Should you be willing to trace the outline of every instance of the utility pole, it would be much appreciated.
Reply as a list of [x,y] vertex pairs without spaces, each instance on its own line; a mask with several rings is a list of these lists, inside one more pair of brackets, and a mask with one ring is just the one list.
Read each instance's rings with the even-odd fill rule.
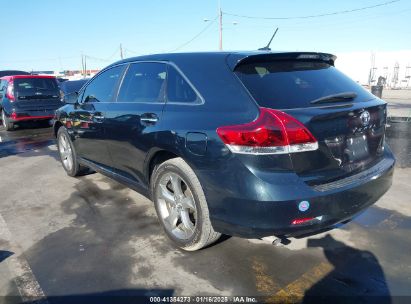
[[375,66],[375,53],[373,52],[371,52],[371,66],[368,79],[368,85],[371,85],[374,81],[376,67]]
[[393,75],[392,81],[394,85],[394,88],[396,88],[399,78],[399,67],[400,67],[398,62],[396,62],[394,66]]
[[84,55],[84,66],[85,72],[84,77],[88,76],[87,75],[87,55]]
[[123,52],[122,44],[120,42],[120,55],[121,59],[124,59]]
[[81,57],[82,66],[82,70],[81,74],[84,75],[85,68],[84,67],[84,56],[82,52]]
[[219,50],[222,51],[223,49],[223,31],[222,22],[223,16],[221,6],[221,0],[219,2]]

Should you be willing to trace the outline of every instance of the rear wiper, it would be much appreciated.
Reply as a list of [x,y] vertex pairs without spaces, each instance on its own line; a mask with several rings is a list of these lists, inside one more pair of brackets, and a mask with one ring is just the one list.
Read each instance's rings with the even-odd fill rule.
[[311,104],[324,103],[329,102],[348,101],[352,100],[357,97],[357,93],[353,92],[341,92],[343,93],[339,93],[326,96],[310,101]]

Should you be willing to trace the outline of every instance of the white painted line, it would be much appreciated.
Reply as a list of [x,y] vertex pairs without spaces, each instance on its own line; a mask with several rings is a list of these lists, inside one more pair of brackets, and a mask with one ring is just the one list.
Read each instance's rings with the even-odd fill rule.
[[22,250],[12,239],[11,234],[4,219],[0,213],[0,240],[3,240],[7,245],[7,250],[8,250],[14,253],[4,261],[9,269],[10,273],[13,275],[13,279],[17,287],[23,302],[34,302],[38,304],[49,304],[44,293],[34,275],[27,261],[24,257]]

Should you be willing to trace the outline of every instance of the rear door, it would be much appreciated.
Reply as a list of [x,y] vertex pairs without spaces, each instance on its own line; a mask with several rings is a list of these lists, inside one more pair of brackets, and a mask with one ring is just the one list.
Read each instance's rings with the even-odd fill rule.
[[108,144],[115,168],[124,176],[139,184],[145,184],[143,168],[147,153],[156,145],[156,135],[161,129],[162,112],[164,107],[165,100],[164,96],[166,81],[167,64],[160,62],[138,62],[130,64],[127,70],[118,93],[117,101],[109,105],[106,115],[107,134],[109,139]]
[[[369,168],[382,159],[383,151],[386,116],[386,103],[374,96],[326,62],[311,60],[295,60],[287,60],[254,62],[238,66],[235,72],[240,79],[260,106],[281,110],[293,116],[306,125],[319,142],[319,149],[315,151],[296,153],[290,154],[294,170],[310,184],[319,184],[351,175],[361,170]],[[320,98],[345,92],[353,93],[356,97],[346,100],[326,100],[316,103],[311,102]]]
[[125,69],[125,65],[120,65],[108,69],[97,75],[81,92],[79,98],[79,104],[72,107],[68,114],[68,119],[75,139],[74,144],[78,155],[83,158],[104,167],[111,167],[112,164],[107,147],[107,141],[106,123],[107,121],[105,117],[108,106],[115,98],[118,88],[119,83]]

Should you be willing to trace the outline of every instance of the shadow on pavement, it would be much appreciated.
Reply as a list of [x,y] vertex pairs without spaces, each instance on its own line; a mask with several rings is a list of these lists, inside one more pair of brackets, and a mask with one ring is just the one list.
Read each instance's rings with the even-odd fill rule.
[[5,260],[9,257],[13,255],[14,254],[13,252],[0,250],[0,263]]
[[[15,129],[8,132],[19,132],[25,130],[32,130],[39,129],[50,128],[51,126],[49,120],[45,120],[43,121],[22,121],[18,123],[15,124]],[[2,123],[1,119],[0,120]]]
[[322,248],[327,259],[334,269],[309,289],[305,293],[303,303],[346,303],[350,302],[361,303],[391,303],[391,297],[389,289],[387,285],[384,273],[375,255],[368,251],[356,249],[334,239],[331,235],[327,234],[326,236],[320,239],[309,239],[307,243],[308,247],[318,247]]
[[[30,129],[17,129],[13,131],[6,131],[0,127],[0,158],[20,154],[31,151],[36,151],[40,155],[50,155],[57,159],[48,146],[55,144],[52,128],[49,126],[44,126],[44,123],[27,122],[24,126],[31,127]],[[47,150],[42,151],[44,147]]]
[[60,161],[60,159],[57,152],[50,149],[50,146],[54,144],[56,140],[52,139],[38,140],[33,140],[29,138],[22,138],[16,140],[0,143],[0,158],[14,155],[18,155],[21,157],[32,157],[32,154],[26,155],[25,152],[35,151],[36,156],[40,156],[44,155],[53,157],[55,160]]
[[411,132],[411,117],[393,117],[389,117],[386,131],[387,141],[396,158],[396,167],[407,168],[411,167],[411,140],[410,136]]
[[[85,303],[90,304],[106,304],[141,303],[149,303],[154,301],[150,299],[156,298],[160,299],[164,297],[169,297],[173,296],[174,290],[170,289],[121,289],[119,290],[112,290],[104,292],[89,293],[81,294],[47,297],[47,303],[50,304],[70,304],[74,303],[79,304]],[[46,302],[36,299],[31,301],[24,301],[25,304],[33,304],[46,303]],[[159,300],[154,302],[161,302]],[[12,297],[9,297],[11,301]]]
[[[24,253],[27,258],[34,273],[46,295],[58,295],[63,293],[68,295],[87,294],[91,291],[119,290],[130,287],[133,267],[144,267],[144,261],[136,261],[132,258],[135,251],[129,243],[133,236],[148,236],[161,233],[156,218],[145,216],[146,207],[137,205],[128,195],[121,192],[125,187],[117,183],[112,183],[109,189],[102,189],[92,181],[85,178],[79,178],[72,195],[61,203],[62,210],[69,215],[75,215],[71,225],[49,234]],[[66,297],[56,298],[57,303],[78,303],[77,298],[69,296],[67,302],[63,302]],[[98,293],[87,299],[97,298],[111,294],[107,293]],[[129,291],[125,295],[134,294]],[[141,295],[144,291],[139,291]],[[108,303],[118,303],[117,301]]]

